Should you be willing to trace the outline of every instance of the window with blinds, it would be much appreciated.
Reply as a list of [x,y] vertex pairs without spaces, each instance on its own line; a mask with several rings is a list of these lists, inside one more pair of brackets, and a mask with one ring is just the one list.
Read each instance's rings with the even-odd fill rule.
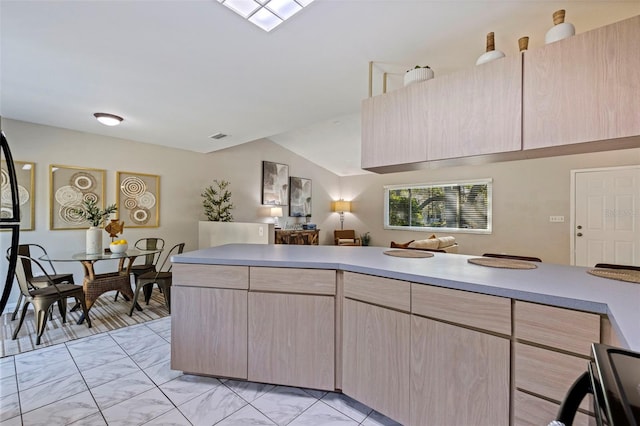
[[384,187],[385,197],[385,210],[384,225],[385,229],[448,232],[491,233],[491,178],[483,180],[432,184],[390,185]]

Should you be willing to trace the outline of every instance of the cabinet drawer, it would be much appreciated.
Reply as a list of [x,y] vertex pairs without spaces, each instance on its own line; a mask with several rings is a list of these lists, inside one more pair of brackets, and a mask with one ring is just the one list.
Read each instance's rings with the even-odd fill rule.
[[[521,343],[515,343],[515,387],[561,402],[574,381],[587,370],[589,360]],[[580,405],[583,409],[591,411],[587,399]]]
[[250,291],[270,291],[288,293],[312,294],[335,295],[336,283],[336,272],[332,270],[285,268],[255,267],[250,267]]
[[354,273],[344,272],[344,293],[345,297],[399,310],[409,312],[411,300],[410,297],[411,288],[409,282]]
[[511,335],[511,299],[498,297],[420,284],[411,283],[412,297],[412,313],[424,316],[487,330],[502,334]]
[[586,356],[590,356],[591,344],[600,340],[600,315],[592,314],[573,310],[542,305],[526,302],[516,301],[514,312],[514,334],[516,338],[521,339],[564,350]]
[[[514,400],[514,426],[534,426],[547,425],[556,418],[560,405],[516,390]],[[591,424],[595,424],[595,419],[592,417],[578,411],[575,417],[573,424],[577,426],[587,426]]]
[[174,263],[172,267],[173,279],[173,286],[179,286],[202,287],[214,288],[249,289],[249,267],[245,266],[212,265],[194,264]]

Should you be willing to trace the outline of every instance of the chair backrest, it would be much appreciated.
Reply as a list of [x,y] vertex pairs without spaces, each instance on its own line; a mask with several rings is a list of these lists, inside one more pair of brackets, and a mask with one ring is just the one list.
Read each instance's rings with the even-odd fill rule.
[[640,271],[640,266],[625,265],[615,264],[601,263],[597,263],[594,268],[620,269],[618,270],[629,270]]
[[[32,267],[30,261],[25,259],[26,258],[32,259],[31,249],[35,247],[39,249],[45,257],[48,254],[45,249],[41,246],[37,244],[19,244],[17,251],[18,256],[24,256],[21,260],[24,274],[28,282],[31,282],[33,275]],[[49,265],[53,273],[56,274],[56,271],[51,261],[48,260]],[[11,251],[10,247],[6,252],[7,259],[9,259]],[[43,268],[43,270],[46,275],[46,272]],[[43,267],[39,264],[41,268]]]
[[38,261],[28,256],[18,254],[18,261],[16,264],[16,268],[15,273],[19,286],[21,293],[26,296],[30,296],[30,280],[27,275],[27,268],[30,274],[32,272],[31,263],[35,264],[38,268],[47,278],[47,279],[51,285],[55,285],[46,271]]
[[486,253],[482,255],[485,257],[499,258],[510,259],[527,261],[538,262],[542,262],[541,258],[528,256],[511,255],[507,254]]
[[334,230],[334,237],[336,240],[339,239],[355,239],[356,237],[355,230]]
[[164,240],[161,238],[143,238],[136,241],[135,248],[139,250],[161,250],[159,252],[152,254],[145,255],[144,265],[156,265],[165,244]]
[[180,243],[175,245],[167,252],[167,253],[163,261],[161,266],[158,270],[158,273],[164,269],[166,263],[169,262],[169,266],[167,270],[164,272],[168,272],[171,271],[172,265],[170,261],[171,256],[175,254],[182,254],[185,246],[185,243]]

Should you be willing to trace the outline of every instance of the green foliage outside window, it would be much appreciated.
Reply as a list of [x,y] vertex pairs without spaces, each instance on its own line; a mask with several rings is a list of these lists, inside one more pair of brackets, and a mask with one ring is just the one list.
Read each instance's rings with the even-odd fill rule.
[[490,232],[491,228],[491,182],[486,180],[480,182],[440,185],[423,185],[391,186],[385,188],[387,204],[385,219],[385,227],[393,229],[432,230],[468,230],[472,232]]

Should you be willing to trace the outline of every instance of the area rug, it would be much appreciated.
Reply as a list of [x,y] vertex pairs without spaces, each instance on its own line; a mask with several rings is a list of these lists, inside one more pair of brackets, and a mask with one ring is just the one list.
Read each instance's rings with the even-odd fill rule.
[[[13,333],[19,322],[19,315],[16,320],[11,321],[12,312],[5,312],[0,318],[2,326],[0,330],[1,345],[0,350],[0,357],[21,353],[120,328],[143,323],[168,316],[169,313],[164,304],[164,296],[155,288],[148,306],[141,301],[142,311],[135,310],[130,318],[128,314],[131,304],[121,296],[114,302],[115,292],[108,292],[102,295],[95,303],[89,312],[92,323],[92,328],[88,328],[85,322],[80,325],[76,324],[81,312],[67,312],[67,322],[63,324],[56,304],[53,313],[53,319],[48,319],[46,329],[41,338],[41,344],[36,346],[36,326],[33,310],[29,310],[16,340],[12,340]],[[71,298],[68,305],[73,306]]]

